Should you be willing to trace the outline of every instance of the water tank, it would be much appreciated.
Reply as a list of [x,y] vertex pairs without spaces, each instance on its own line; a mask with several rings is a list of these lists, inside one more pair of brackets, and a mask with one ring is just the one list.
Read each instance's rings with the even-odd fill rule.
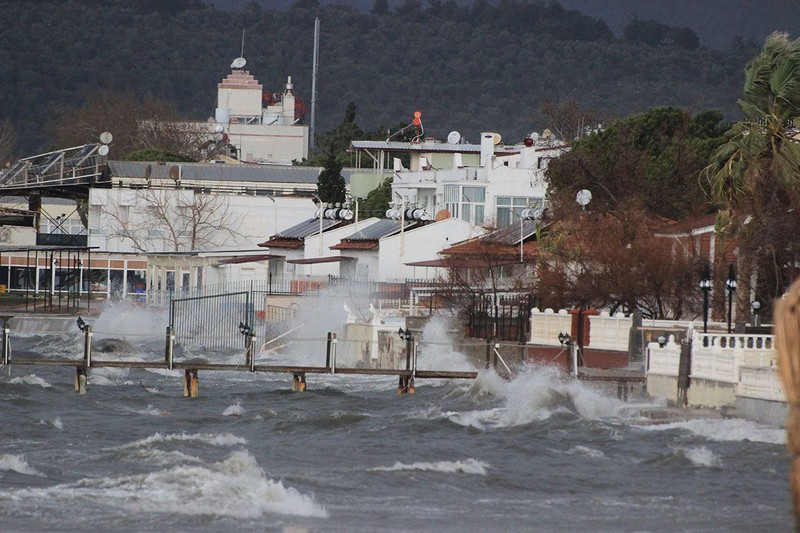
[[215,113],[215,121],[220,124],[227,124],[230,122],[231,110],[228,108],[216,108]]

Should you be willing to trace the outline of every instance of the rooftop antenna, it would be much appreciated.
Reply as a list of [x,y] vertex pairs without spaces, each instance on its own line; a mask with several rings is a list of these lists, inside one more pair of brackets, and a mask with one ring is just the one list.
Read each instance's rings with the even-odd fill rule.
[[241,53],[239,57],[235,58],[231,65],[231,68],[240,69],[244,67],[246,63],[244,56],[245,31],[243,28],[242,32],[242,36]]
[[319,50],[319,40],[320,22],[319,17],[315,18],[313,54],[312,65],[312,88],[311,105],[310,128],[310,140],[311,152],[315,151],[315,112],[317,92],[316,87],[317,74]]

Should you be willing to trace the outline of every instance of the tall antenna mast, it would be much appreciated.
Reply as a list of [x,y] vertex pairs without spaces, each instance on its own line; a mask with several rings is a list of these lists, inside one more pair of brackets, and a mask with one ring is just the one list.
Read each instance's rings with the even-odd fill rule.
[[320,19],[315,17],[314,36],[313,56],[312,69],[312,89],[311,108],[310,131],[310,141],[311,151],[315,151],[315,112],[317,92],[316,86],[318,65],[319,43]]
[[241,52],[240,57],[244,57],[244,52],[245,34],[245,29],[243,29],[242,32],[242,37]]

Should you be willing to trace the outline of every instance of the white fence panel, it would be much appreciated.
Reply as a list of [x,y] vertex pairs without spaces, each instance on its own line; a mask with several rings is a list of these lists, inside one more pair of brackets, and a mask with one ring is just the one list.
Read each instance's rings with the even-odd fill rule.
[[782,386],[778,372],[776,367],[758,367],[742,366],[740,369],[740,381],[737,388],[737,396],[774,401],[785,402],[786,398]]
[[657,343],[648,343],[648,350],[647,373],[671,377],[677,377],[679,373],[679,368],[681,345],[673,342],[668,342],[663,348]]
[[613,316],[604,311],[598,315],[593,315],[589,317],[590,327],[589,331],[590,335],[588,346],[595,349],[622,351],[627,351],[629,346],[629,339],[632,322],[631,318],[626,316],[622,313],[618,313]]
[[571,333],[572,319],[572,315],[565,310],[559,310],[557,314],[550,308],[540,311],[537,307],[531,310],[531,334],[530,343],[535,344],[549,346],[559,346],[560,344],[558,337],[559,333]]

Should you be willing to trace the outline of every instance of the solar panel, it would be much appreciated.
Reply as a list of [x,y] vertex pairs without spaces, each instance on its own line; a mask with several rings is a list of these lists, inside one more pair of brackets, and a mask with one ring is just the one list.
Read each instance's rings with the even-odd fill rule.
[[536,220],[524,220],[521,229],[518,224],[514,224],[501,228],[482,237],[485,241],[496,242],[511,245],[519,244],[520,240],[524,240],[528,238],[536,232]]
[[86,145],[81,148],[67,160],[65,162],[65,166],[74,167],[79,165],[96,149],[97,145]]
[[21,160],[23,161],[18,161],[11,167],[7,171],[0,175],[0,184],[6,184],[12,182],[19,173],[28,165],[28,161]]
[[[273,238],[303,239],[311,235],[318,233],[320,228],[320,220],[317,218],[312,218],[291,227],[273,236]],[[322,227],[323,231],[336,226],[342,224],[342,220],[322,219]]]
[[[349,236],[342,240],[355,241],[367,241],[378,240],[383,237],[394,234],[399,232],[401,228],[401,222],[397,220],[387,219],[383,219],[366,228]],[[411,228],[414,224],[406,223],[405,228],[407,230]]]

